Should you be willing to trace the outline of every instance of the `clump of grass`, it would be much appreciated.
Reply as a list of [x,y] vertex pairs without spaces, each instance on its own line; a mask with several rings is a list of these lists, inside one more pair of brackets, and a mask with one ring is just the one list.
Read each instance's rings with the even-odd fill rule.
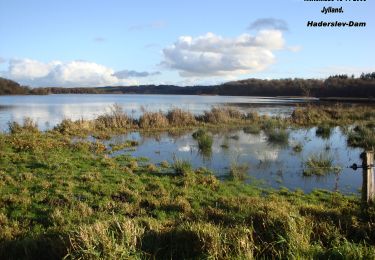
[[110,112],[106,114],[99,116],[95,121],[95,127],[99,129],[124,129],[129,128],[133,126],[133,120],[125,113],[123,111],[120,105],[119,104],[115,104],[110,108]]
[[303,149],[303,145],[300,143],[299,143],[294,146],[293,147],[293,151],[296,153],[300,153]]
[[88,133],[93,131],[94,129],[95,121],[90,121],[81,119],[76,121],[72,121],[71,119],[63,119],[60,124],[58,124],[52,129],[62,134],[69,135],[77,135],[88,134]]
[[212,136],[207,134],[205,135],[204,135],[198,139],[198,146],[201,151],[211,151],[213,140]]
[[267,132],[274,131],[274,130],[279,128],[282,127],[283,123],[279,118],[270,118],[267,116],[263,116],[263,119],[261,123],[261,129],[262,129]]
[[203,116],[199,118],[207,123],[218,124],[223,123],[227,123],[233,121],[239,120],[245,118],[245,115],[240,112],[239,110],[232,107],[227,107],[221,106],[223,107],[214,107],[209,111],[205,111]]
[[315,175],[322,176],[332,172],[336,173],[340,172],[341,169],[339,167],[333,166],[333,159],[328,155],[323,153],[319,153],[318,155],[314,154],[306,161],[305,166],[306,166],[303,173],[306,176],[310,176]]
[[209,155],[211,152],[213,141],[213,137],[202,129],[200,129],[192,134],[193,138],[197,140],[198,144],[198,147],[201,152],[206,155]]
[[136,160],[132,160],[128,163],[127,167],[128,167],[132,170],[134,171],[135,170],[138,168],[138,164]]
[[300,107],[295,109],[292,114],[290,118],[293,123],[300,125],[313,125],[330,124],[334,123],[336,124],[351,124],[357,121],[364,121],[375,120],[375,112],[374,108],[370,106],[352,105],[342,105],[338,104],[333,106],[331,105],[309,105],[305,107]]
[[239,140],[239,136],[237,135],[234,135],[230,136],[230,140],[231,139],[238,141]]
[[192,172],[192,166],[190,162],[188,161],[176,158],[174,158],[173,161],[172,167],[174,170],[175,174],[181,176],[185,176]]
[[361,147],[367,149],[373,149],[375,146],[375,132],[373,127],[369,126],[361,125],[359,125],[349,132],[348,137],[348,144],[353,147]]
[[67,256],[72,259],[118,259],[131,258],[136,254],[139,242],[141,237],[144,232],[144,228],[140,227],[133,219],[125,219],[121,220],[115,219],[110,221],[98,221],[90,225],[83,225],[75,231],[69,234],[69,241],[70,247]]
[[169,168],[170,165],[169,165],[168,161],[165,160],[161,162],[160,165],[162,168]]
[[206,133],[206,131],[202,129],[198,129],[197,131],[192,134],[192,137],[196,140],[205,135]]
[[249,166],[248,164],[244,164],[232,163],[230,167],[229,174],[229,178],[230,180],[239,181],[244,181],[247,179],[248,175]]
[[14,121],[8,123],[8,127],[11,134],[14,134],[24,132],[35,133],[39,132],[37,123],[32,119],[28,117],[25,117],[23,120],[23,124],[19,124],[19,123]]
[[267,139],[269,143],[279,145],[286,146],[288,145],[289,137],[289,133],[287,130],[283,129],[273,129],[268,131],[267,132]]
[[132,140],[127,140],[123,143],[119,144],[110,144],[110,148],[111,147],[113,152],[116,151],[122,150],[126,148],[138,146],[138,141]]
[[183,111],[184,110],[178,108],[174,108],[168,112],[166,116],[169,122],[169,124],[174,126],[181,127],[192,126],[196,124],[197,123],[195,118],[193,114],[189,112]]
[[246,115],[246,119],[254,123],[257,123],[261,118],[258,113],[257,111],[252,111],[250,112]]
[[323,126],[318,126],[316,130],[316,136],[321,137],[323,139],[329,139],[331,135],[331,127],[328,125],[321,125]]
[[244,133],[249,134],[255,134],[255,135],[260,133],[261,129],[259,125],[257,124],[253,124],[248,126],[247,126],[243,128]]
[[159,172],[158,171],[158,169],[156,165],[151,163],[147,165],[147,171],[151,173]]
[[228,142],[225,141],[219,146],[224,149],[229,149],[229,147],[230,147]]
[[169,126],[169,122],[167,118],[161,111],[157,112],[147,112],[147,111],[143,113],[139,120],[139,125],[140,127],[145,129],[154,128],[166,128]]

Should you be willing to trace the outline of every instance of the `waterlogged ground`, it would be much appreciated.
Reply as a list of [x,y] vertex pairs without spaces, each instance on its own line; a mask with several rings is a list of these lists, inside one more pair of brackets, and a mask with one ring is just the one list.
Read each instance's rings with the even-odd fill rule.
[[[205,167],[212,170],[219,178],[225,178],[228,174],[230,166],[234,164],[241,165],[249,165],[248,176],[248,181],[261,180],[260,185],[277,188],[286,187],[293,190],[301,189],[308,193],[315,189],[324,189],[332,191],[340,191],[344,193],[359,193],[362,183],[362,174],[361,170],[354,171],[347,166],[361,162],[360,155],[363,149],[347,147],[347,137],[340,128],[332,128],[330,136],[321,137],[316,135],[316,128],[293,130],[289,128],[289,138],[287,142],[281,143],[275,143],[269,142],[266,134],[262,131],[258,134],[248,134],[241,129],[210,132],[213,138],[212,150],[204,153],[199,150],[197,142],[192,136],[193,131],[176,134],[164,133],[154,134],[134,132],[114,137],[106,142],[106,145],[123,143],[127,140],[133,140],[138,142],[138,146],[115,151],[110,155],[115,157],[124,154],[131,154],[132,156],[149,158],[152,163],[160,164],[163,160],[173,164],[173,158],[188,160],[194,168]],[[331,172],[323,176],[304,176],[303,172],[306,168],[306,161],[313,156],[320,156],[332,159],[332,165],[341,169],[339,173]],[[295,151],[294,147],[299,144],[302,151]]]

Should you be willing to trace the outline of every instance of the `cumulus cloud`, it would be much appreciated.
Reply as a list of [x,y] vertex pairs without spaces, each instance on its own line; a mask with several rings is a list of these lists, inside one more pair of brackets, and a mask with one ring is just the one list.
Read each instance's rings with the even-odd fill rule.
[[264,70],[270,65],[275,62],[275,56],[273,52],[285,48],[285,42],[282,31],[278,30],[261,30],[254,36],[246,33],[234,38],[226,38],[210,33],[194,38],[190,36],[182,36],[172,45],[163,49],[163,55],[164,59],[161,64],[168,68],[178,70],[180,75],[184,77],[207,76],[228,76],[242,74],[247,74]]
[[120,79],[134,78],[137,77],[146,77],[158,75],[162,74],[158,71],[153,72],[149,72],[143,71],[145,72],[139,72],[132,70],[124,70],[120,71],[117,71],[112,75]]
[[1,57],[0,58],[0,64],[7,62],[5,61],[7,60]]
[[288,31],[289,30],[288,25],[285,21],[281,19],[269,18],[260,18],[262,19],[258,19],[251,23],[248,27],[249,30],[253,30],[272,29],[284,31]]
[[29,59],[11,59],[9,62],[9,69],[1,75],[14,80],[15,80],[25,85],[36,86],[40,87],[45,86],[74,87],[91,87],[111,85],[134,85],[139,83],[137,81],[131,80],[121,79],[113,75],[114,73],[113,69],[107,67],[93,62],[85,61],[73,61],[69,62],[53,61],[47,63]]

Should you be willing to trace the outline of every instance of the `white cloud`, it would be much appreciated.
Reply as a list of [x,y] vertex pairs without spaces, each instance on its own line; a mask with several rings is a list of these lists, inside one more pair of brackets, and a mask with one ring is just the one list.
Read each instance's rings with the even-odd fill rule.
[[163,53],[164,59],[162,63],[165,67],[178,70],[180,75],[184,77],[207,76],[228,76],[253,73],[264,70],[270,65],[275,62],[275,56],[273,52],[285,48],[285,42],[282,31],[278,30],[260,30],[256,36],[248,34],[243,34],[234,38],[226,38],[210,33],[194,38],[190,36],[182,36],[172,45],[163,49]]
[[135,80],[121,79],[113,75],[115,70],[93,62],[83,61],[74,61],[68,62],[54,61],[46,63],[35,60],[27,59],[11,59],[9,62],[8,72],[2,73],[2,76],[12,79],[21,83],[21,84],[40,87],[47,86],[70,87],[91,87],[111,85],[135,85],[139,83]]

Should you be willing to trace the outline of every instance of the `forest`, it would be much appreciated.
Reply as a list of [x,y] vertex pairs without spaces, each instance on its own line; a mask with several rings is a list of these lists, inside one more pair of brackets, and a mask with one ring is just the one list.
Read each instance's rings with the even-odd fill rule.
[[88,88],[69,88],[55,87],[33,88],[25,87],[13,81],[0,78],[0,95],[9,95],[32,94],[40,95],[53,94],[167,94],[190,95],[216,95],[239,96],[299,96],[323,98],[324,97],[367,98],[372,99],[375,95],[375,72],[371,73],[362,73],[360,77],[349,76],[345,74],[331,76],[326,79],[303,79],[297,78],[264,80],[254,78],[229,82],[218,85],[204,86],[187,86],[183,87],[172,85],[150,85],[128,86],[111,86]]

